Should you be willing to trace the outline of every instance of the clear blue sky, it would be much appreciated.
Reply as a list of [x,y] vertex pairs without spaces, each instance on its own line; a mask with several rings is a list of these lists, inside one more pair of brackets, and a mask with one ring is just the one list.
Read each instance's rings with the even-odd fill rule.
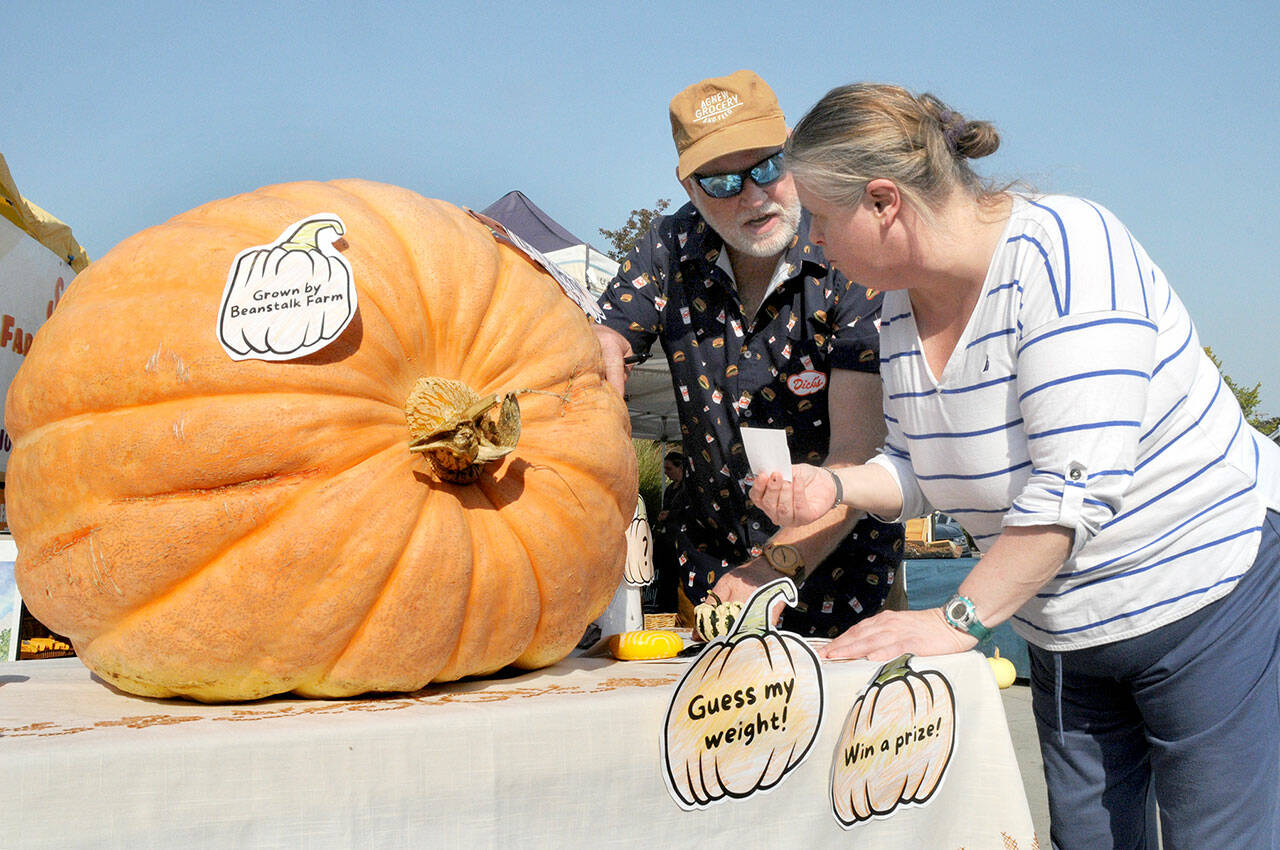
[[885,81],[934,92],[969,117],[995,121],[1005,140],[998,154],[980,163],[990,177],[1024,179],[1038,189],[1084,195],[1115,210],[1164,269],[1231,377],[1247,385],[1263,382],[1263,412],[1280,413],[1280,282],[1273,255],[1280,238],[1280,3],[1072,3],[658,2],[529,3],[379,2],[245,3],[19,2],[0,6],[0,147],[23,194],[67,222],[93,258],[133,233],[203,202],[280,181],[358,177],[383,181],[478,209],[513,189],[521,190],[578,237],[603,245],[597,229],[619,227],[632,209],[665,197],[681,202],[666,110],[671,95],[698,79],[750,67],[769,80],[793,122],[830,87],[857,80]]

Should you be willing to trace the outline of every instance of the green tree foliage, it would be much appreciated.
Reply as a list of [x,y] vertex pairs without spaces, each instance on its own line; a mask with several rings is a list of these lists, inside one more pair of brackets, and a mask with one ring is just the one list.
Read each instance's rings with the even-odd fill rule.
[[1224,382],[1236,397],[1238,402],[1247,421],[1261,433],[1270,436],[1280,427],[1280,416],[1269,416],[1259,413],[1257,409],[1261,400],[1261,382],[1250,388],[1241,387],[1222,370],[1222,362],[1215,356],[1210,347],[1206,346],[1204,350],[1221,374]]
[[610,248],[607,252],[612,259],[621,262],[637,240],[647,232],[655,221],[669,207],[670,199],[658,199],[652,208],[633,209],[626,223],[618,230],[599,229],[599,233],[609,242]]

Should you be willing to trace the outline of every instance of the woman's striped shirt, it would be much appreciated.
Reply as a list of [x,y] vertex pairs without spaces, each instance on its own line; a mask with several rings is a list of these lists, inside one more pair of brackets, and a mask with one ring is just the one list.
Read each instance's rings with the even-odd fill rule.
[[1151,631],[1225,595],[1254,560],[1265,510],[1280,507],[1280,448],[1247,425],[1234,396],[1203,351],[1189,316],[1161,272],[1112,212],[1081,198],[1017,198],[978,303],[942,375],[935,379],[926,365],[906,290],[885,293],[880,350],[888,436],[877,462],[889,469],[902,487],[905,518],[940,510],[956,517],[985,551],[1006,526],[1062,525],[1074,531],[1074,549],[1059,573],[1015,614],[1012,626],[1029,642],[1058,651],[1105,643]]

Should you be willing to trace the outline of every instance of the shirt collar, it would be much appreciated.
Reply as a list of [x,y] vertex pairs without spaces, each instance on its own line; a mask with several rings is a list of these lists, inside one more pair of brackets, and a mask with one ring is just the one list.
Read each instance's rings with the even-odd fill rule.
[[[779,258],[763,298],[761,304],[789,278],[795,275],[795,267],[785,255]],[[728,257],[728,252],[722,248],[717,257],[715,265],[723,270],[731,281],[736,282],[731,263]]]

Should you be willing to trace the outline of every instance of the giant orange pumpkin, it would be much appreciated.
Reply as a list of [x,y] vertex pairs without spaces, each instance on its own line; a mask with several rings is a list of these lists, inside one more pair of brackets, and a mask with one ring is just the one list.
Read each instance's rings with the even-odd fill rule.
[[[215,701],[248,699],[290,691],[310,697],[418,689],[430,682],[553,663],[566,655],[607,604],[623,576],[624,533],[636,505],[635,460],[622,399],[605,383],[589,320],[547,274],[463,211],[395,187],[360,181],[277,185],[203,206],[126,240],[80,275],[43,328],[9,392],[5,421],[14,443],[6,480],[9,519],[19,550],[16,580],[32,613],[52,630],[70,637],[85,665],[129,693]],[[215,333],[222,296],[238,253],[275,240],[290,224],[321,213],[336,214],[345,225],[344,246],[360,307],[343,333],[319,351],[293,361],[232,360]],[[454,484],[423,451],[411,451],[405,403],[421,378],[449,378],[448,387],[497,399],[486,427],[520,414],[516,446]]]

